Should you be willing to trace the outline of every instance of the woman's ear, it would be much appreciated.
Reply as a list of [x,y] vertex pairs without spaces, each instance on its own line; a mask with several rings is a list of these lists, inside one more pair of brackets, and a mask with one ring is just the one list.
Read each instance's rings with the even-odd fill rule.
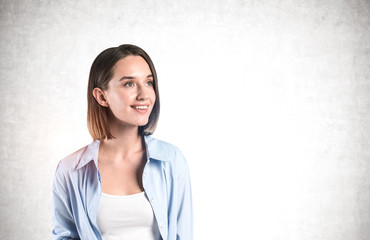
[[101,106],[105,107],[109,107],[107,100],[106,100],[104,92],[99,88],[94,88],[93,91],[93,95],[96,100]]

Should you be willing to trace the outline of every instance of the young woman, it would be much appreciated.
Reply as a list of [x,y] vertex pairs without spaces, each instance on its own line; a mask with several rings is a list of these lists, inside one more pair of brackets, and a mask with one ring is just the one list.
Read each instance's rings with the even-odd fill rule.
[[89,145],[77,151],[59,162],[55,175],[53,190],[53,239],[111,240],[115,239],[144,240],[191,240],[193,232],[191,188],[187,163],[180,151],[172,145],[149,136],[154,132],[158,119],[160,109],[157,76],[153,63],[147,53],[137,46],[126,44],[116,47],[107,49],[98,55],[91,68],[88,86],[88,129],[94,141]]

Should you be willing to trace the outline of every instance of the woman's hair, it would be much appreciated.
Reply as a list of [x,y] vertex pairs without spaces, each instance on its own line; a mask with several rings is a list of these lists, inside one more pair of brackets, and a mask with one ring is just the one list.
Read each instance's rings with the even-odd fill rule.
[[91,67],[89,78],[87,96],[88,105],[87,120],[88,129],[91,135],[94,140],[110,139],[114,138],[110,130],[109,115],[110,108],[101,106],[96,100],[93,95],[93,88],[99,88],[103,90],[107,90],[109,81],[110,81],[113,75],[113,67],[119,60],[131,55],[136,56],[141,56],[147,63],[151,71],[153,78],[153,86],[156,98],[156,100],[147,124],[143,126],[139,126],[139,134],[144,135],[151,135],[154,131],[158,122],[160,107],[158,87],[157,76],[153,63],[148,54],[144,50],[137,46],[129,44],[125,44],[117,47],[109,48],[99,54],[94,61]]

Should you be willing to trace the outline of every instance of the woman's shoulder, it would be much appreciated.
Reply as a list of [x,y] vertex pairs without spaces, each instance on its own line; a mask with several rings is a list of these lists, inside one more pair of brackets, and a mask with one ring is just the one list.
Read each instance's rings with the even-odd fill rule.
[[177,176],[184,181],[188,181],[189,177],[189,167],[186,159],[179,148],[172,144],[155,138],[150,136],[145,138],[147,146],[147,153],[150,159],[159,160],[155,162],[160,162],[164,165],[168,172]]
[[93,157],[97,154],[99,147],[99,143],[96,141],[90,144],[85,146],[70,154],[65,157],[59,161],[58,168],[58,169],[63,170],[73,170],[90,161],[90,160],[94,160],[95,157]]
[[168,149],[166,150],[176,151],[180,149],[176,146],[175,145],[152,136],[153,135],[148,135],[146,136],[145,137],[145,142],[148,143],[146,144],[157,148]]
[[183,159],[184,157],[180,149],[176,146],[175,145],[165,141],[161,140],[158,139],[152,136],[145,136],[145,140],[150,157],[155,158],[158,160],[168,161],[172,161],[178,159]]

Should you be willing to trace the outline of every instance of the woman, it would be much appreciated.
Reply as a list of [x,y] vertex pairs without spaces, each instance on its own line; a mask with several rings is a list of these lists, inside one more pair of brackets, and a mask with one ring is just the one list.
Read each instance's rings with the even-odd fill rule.
[[160,106],[156,71],[150,58],[144,50],[134,45],[125,44],[117,47],[107,49],[98,55],[91,68],[88,86],[88,129],[94,141],[89,145],[77,151],[59,162],[55,175],[53,190],[53,218],[54,228],[52,233],[53,239],[84,239],[88,240],[99,239],[107,240],[116,239],[164,239],[173,240],[178,239],[191,240],[193,232],[191,189],[188,168],[185,158],[175,146],[156,139],[150,136],[154,131],[158,120]]

